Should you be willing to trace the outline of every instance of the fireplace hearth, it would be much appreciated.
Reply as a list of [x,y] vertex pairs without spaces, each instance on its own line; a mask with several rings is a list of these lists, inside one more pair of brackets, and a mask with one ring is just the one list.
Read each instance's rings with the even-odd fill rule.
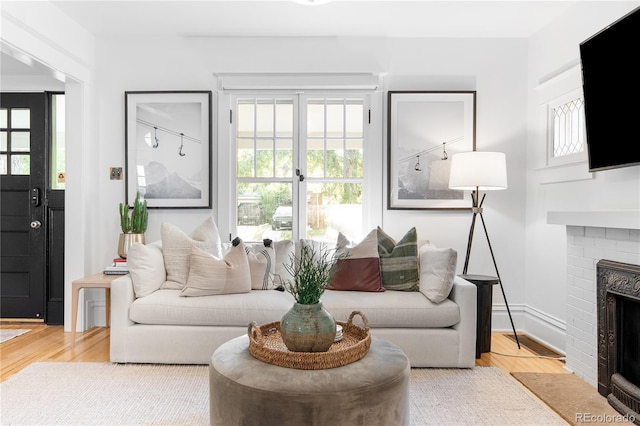
[[600,260],[597,264],[597,298],[598,320],[598,392],[606,397],[611,406],[637,424],[640,424],[640,266],[606,260]]

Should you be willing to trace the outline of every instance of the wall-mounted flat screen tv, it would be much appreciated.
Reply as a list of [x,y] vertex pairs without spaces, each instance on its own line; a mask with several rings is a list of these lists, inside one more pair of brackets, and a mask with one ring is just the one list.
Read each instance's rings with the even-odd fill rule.
[[640,165],[640,68],[638,64],[640,57],[640,6],[581,43],[579,47],[582,71],[587,145],[590,171],[597,171],[630,166]]

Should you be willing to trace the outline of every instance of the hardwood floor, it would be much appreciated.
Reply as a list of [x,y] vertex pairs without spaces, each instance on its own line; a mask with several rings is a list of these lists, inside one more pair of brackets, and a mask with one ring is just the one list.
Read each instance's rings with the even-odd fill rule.
[[[71,347],[71,333],[65,333],[62,326],[49,326],[41,324],[27,323],[6,323],[0,322],[0,329],[32,329],[27,333],[0,344],[0,381],[4,381],[9,377],[34,362],[56,361],[61,362],[109,362],[109,328],[97,327],[76,335],[76,343],[74,348]],[[476,360],[476,366],[495,366],[508,373],[515,372],[567,373],[563,368],[563,362],[556,360],[536,357],[534,353],[524,347],[518,349],[516,343],[502,333],[494,332],[492,336],[492,353],[483,353],[481,358]]]

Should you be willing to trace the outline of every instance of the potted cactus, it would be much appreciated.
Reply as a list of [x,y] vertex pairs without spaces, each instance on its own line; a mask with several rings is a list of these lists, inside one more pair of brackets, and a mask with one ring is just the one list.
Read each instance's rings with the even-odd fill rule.
[[120,221],[122,233],[120,235],[118,245],[118,256],[126,259],[129,248],[134,244],[138,242],[145,244],[144,233],[146,232],[148,220],[147,200],[141,201],[139,192],[136,196],[131,214],[128,213],[130,208],[128,205],[121,203],[119,205]]

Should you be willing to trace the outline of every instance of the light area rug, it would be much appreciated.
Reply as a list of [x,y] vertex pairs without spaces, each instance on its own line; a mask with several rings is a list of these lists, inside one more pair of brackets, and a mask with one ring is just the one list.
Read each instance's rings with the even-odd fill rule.
[[30,331],[30,329],[0,329],[0,343],[4,343],[4,342],[12,339],[26,333]]
[[[42,362],[30,365],[0,384],[0,424],[8,425],[209,425],[209,395],[208,366],[154,365]],[[473,369],[412,369],[410,384],[410,425],[567,425],[563,420],[505,373],[495,367],[477,367]]]

